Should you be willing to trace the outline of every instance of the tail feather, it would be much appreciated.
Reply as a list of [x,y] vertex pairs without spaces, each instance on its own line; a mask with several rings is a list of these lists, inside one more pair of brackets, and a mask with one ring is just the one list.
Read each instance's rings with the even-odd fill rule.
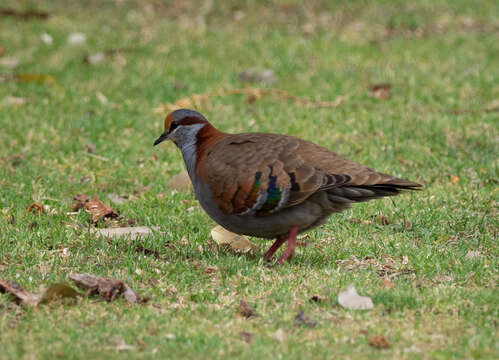
[[414,182],[398,179],[393,179],[384,183],[372,185],[349,185],[330,189],[327,191],[329,200],[333,202],[342,203],[361,202],[382,197],[397,195],[405,191],[414,190],[419,190],[423,185]]

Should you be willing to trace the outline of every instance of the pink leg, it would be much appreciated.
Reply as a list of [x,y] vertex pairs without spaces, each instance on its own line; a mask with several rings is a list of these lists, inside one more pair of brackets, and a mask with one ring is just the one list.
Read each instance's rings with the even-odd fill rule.
[[297,233],[298,235],[298,230],[297,226],[293,226],[290,230],[287,240],[288,241],[288,245],[286,249],[281,256],[278,261],[279,264],[281,264],[285,261],[290,261],[294,255],[294,251],[297,245],[296,241]]
[[265,259],[268,261],[270,261],[274,254],[278,249],[286,240],[287,239],[286,236],[284,236],[276,239],[276,240],[274,243],[264,255],[264,259]]

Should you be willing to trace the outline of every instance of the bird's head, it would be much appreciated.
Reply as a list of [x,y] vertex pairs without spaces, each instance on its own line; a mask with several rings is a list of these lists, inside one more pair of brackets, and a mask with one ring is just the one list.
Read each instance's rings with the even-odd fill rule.
[[181,148],[186,144],[191,143],[195,140],[199,130],[210,123],[199,113],[193,110],[185,109],[178,109],[168,114],[164,121],[164,131],[154,143],[154,146],[166,140],[172,140],[175,144]]

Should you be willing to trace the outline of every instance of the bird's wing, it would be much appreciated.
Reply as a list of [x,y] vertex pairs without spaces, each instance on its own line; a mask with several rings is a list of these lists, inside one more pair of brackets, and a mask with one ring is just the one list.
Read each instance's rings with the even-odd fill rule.
[[214,200],[223,212],[233,214],[253,214],[259,216],[264,216],[286,207],[300,203],[320,189],[333,188],[347,183],[352,180],[351,176],[342,172],[329,172],[316,166],[313,154],[306,152],[322,150],[320,156],[328,156],[334,160],[337,155],[315,145],[293,137],[274,134],[249,133],[227,136],[207,149],[198,160],[196,172],[208,185],[213,195]]

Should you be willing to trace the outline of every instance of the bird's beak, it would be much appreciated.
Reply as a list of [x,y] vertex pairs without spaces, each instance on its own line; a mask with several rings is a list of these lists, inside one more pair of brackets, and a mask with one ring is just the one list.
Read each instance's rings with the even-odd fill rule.
[[154,141],[154,146],[155,146],[168,139],[169,137],[169,133],[166,131],[162,133],[158,139],[156,139],[155,143]]

